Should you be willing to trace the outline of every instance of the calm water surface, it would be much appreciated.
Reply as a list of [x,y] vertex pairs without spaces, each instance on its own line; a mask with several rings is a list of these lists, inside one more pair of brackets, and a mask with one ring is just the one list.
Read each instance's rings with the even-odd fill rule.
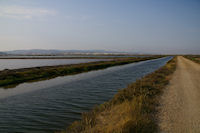
[[22,84],[12,89],[6,89],[0,88],[0,132],[5,133],[11,133],[15,132],[26,133],[44,133],[57,131],[63,129],[75,120],[79,120],[82,112],[90,110],[94,105],[102,103],[112,98],[115,93],[120,89],[124,88],[130,83],[143,76],[154,71],[165,64],[172,57],[166,57],[164,58],[158,59],[136,63],[134,63],[122,66],[112,67],[107,69],[85,73],[80,74],[72,76],[59,77],[54,79],[32,83],[28,83]]
[[88,57],[92,57],[105,58],[109,57],[113,58],[118,57],[147,57],[149,56],[143,55],[69,55],[61,56],[57,55],[53,56],[43,56],[45,55],[41,56],[35,56],[37,55],[31,56],[22,55],[20,56],[13,56],[10,55],[6,56],[0,56],[0,59],[5,58],[9,58],[7,59],[12,58],[77,58]]
[[9,69],[27,68],[31,67],[44,66],[51,66],[58,65],[73,64],[84,63],[96,61],[104,61],[109,59],[0,59],[0,70]]

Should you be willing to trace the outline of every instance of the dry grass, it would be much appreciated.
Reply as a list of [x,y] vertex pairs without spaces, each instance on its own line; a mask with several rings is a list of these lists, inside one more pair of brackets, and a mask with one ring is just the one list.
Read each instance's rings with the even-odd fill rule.
[[170,79],[170,75],[175,71],[176,65],[176,58],[174,58],[164,66],[158,70],[131,84],[126,88],[120,91],[109,101],[96,107],[91,111],[82,115],[81,121],[76,121],[65,131],[62,132],[65,133],[121,133],[149,133],[156,132],[158,128],[156,121],[155,115],[157,110],[155,109],[158,105],[159,97],[165,87],[168,83]]
[[200,55],[188,55],[184,56],[184,57],[193,61],[197,63],[200,63]]

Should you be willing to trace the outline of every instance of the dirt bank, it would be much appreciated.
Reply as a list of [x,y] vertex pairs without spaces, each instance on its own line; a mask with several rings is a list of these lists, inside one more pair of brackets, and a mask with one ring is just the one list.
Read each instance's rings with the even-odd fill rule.
[[177,68],[169,84],[162,97],[161,102],[159,117],[159,125],[162,133],[199,133],[200,131],[200,65],[189,60],[183,57],[178,57]]

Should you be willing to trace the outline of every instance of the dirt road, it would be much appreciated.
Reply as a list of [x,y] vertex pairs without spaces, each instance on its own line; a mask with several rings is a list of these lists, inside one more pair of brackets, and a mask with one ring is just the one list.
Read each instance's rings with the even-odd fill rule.
[[165,91],[163,95],[161,100],[161,104],[159,116],[159,124],[161,131],[159,132],[164,133],[200,133],[200,65],[193,62],[183,57],[178,57],[177,68],[177,69],[173,75],[172,80],[171,80],[169,85]]

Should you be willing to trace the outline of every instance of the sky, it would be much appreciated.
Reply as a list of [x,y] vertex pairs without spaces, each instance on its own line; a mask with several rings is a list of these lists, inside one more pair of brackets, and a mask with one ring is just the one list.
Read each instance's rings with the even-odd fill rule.
[[200,54],[200,0],[0,0],[0,51],[4,51],[22,49],[41,49],[90,50],[107,50],[129,52],[131,52],[165,54]]

